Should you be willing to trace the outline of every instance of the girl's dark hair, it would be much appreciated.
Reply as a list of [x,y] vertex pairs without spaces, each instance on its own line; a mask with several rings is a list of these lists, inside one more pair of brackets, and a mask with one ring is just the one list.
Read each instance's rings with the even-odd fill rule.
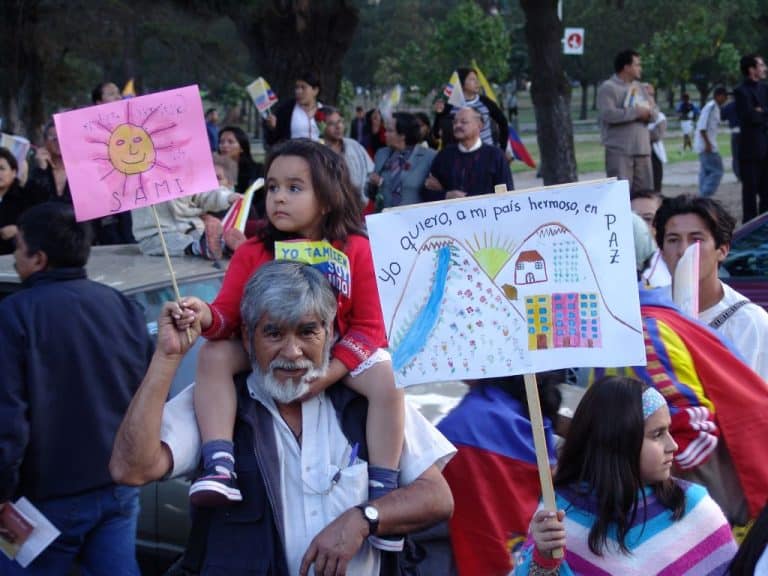
[[[273,147],[268,154],[265,165],[265,172],[268,178],[271,165],[279,156],[295,156],[303,159],[308,163],[311,176],[314,193],[321,208],[325,210],[322,226],[323,238],[330,241],[344,241],[349,234],[365,235],[362,214],[363,207],[361,198],[352,185],[344,157],[338,154],[328,147],[308,139],[301,138],[285,141]],[[274,242],[296,237],[280,231],[269,221],[259,234],[260,238],[271,251],[274,246]]]
[[240,145],[241,151],[240,161],[246,158],[253,162],[251,155],[250,139],[242,128],[235,126],[225,126],[219,130],[219,141],[225,132],[231,132]]
[[18,171],[18,163],[16,158],[10,150],[4,147],[0,147],[0,158],[5,159],[12,170]]
[[[563,446],[554,480],[555,488],[568,487],[596,504],[596,518],[589,533],[588,544],[591,551],[599,557],[607,547],[608,535],[612,526],[616,527],[616,538],[621,552],[629,554],[625,539],[636,517],[639,495],[645,500],[640,472],[640,456],[644,435],[644,422],[642,406],[642,395],[647,386],[635,379],[610,375],[593,384],[584,395],[573,417],[568,435]],[[651,486],[662,505],[671,510],[675,520],[679,520],[684,513],[685,495],[682,488],[670,479]]]
[[421,141],[420,127],[414,115],[406,112],[396,112],[392,115],[395,122],[395,128],[397,133],[405,137],[405,146],[414,146]]
[[[555,427],[559,408],[563,397],[554,378],[549,378],[540,372],[537,376],[537,385],[540,401],[542,416],[549,418]],[[523,405],[528,416],[528,404],[523,375],[501,377],[485,378],[477,382],[481,385],[497,387]]]
[[477,72],[474,68],[468,67],[458,67],[456,70],[459,77],[460,83],[462,87],[467,77],[470,73],[474,73],[477,77]]

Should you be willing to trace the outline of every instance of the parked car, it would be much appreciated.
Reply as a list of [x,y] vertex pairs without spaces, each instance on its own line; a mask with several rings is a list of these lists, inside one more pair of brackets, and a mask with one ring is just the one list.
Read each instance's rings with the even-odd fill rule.
[[723,281],[754,302],[768,309],[768,213],[764,213],[741,226],[734,234],[729,253],[720,267],[720,276]]
[[[189,528],[188,492],[189,482],[182,480],[150,483],[143,488],[140,495],[140,513],[137,531],[137,555],[143,575],[160,574],[183,552]],[[157,332],[157,321],[162,304],[175,299],[169,271],[164,259],[141,255],[137,245],[93,246],[87,267],[89,278],[108,285],[134,299],[143,309],[148,332],[154,336]],[[212,301],[221,286],[224,269],[214,267],[210,261],[192,257],[172,258],[173,265],[181,295],[196,296],[206,301]],[[169,397],[172,397],[194,380],[196,357],[200,344],[199,340],[184,359],[172,385]],[[13,255],[0,256],[0,299],[20,289],[20,282],[13,266]]]

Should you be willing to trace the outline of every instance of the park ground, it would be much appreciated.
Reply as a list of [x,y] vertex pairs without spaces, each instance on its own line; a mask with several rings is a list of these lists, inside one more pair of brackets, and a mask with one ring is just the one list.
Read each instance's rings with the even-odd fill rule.
[[[669,196],[676,196],[682,194],[697,194],[699,164],[697,155],[689,150],[682,152],[682,135],[678,132],[667,133],[664,141],[669,161],[664,166],[664,175],[662,185],[662,194]],[[579,181],[586,181],[605,178],[604,163],[604,150],[599,141],[599,134],[575,134],[575,149]],[[741,185],[736,178],[731,167],[730,135],[724,129],[718,137],[718,145],[722,154],[725,171],[721,184],[715,196],[741,224],[742,217],[741,198]],[[516,189],[521,190],[542,186],[542,180],[536,177],[536,170],[531,169],[520,162],[514,162],[513,167],[513,176]],[[534,135],[525,135],[523,141],[533,157],[538,162],[539,154]]]

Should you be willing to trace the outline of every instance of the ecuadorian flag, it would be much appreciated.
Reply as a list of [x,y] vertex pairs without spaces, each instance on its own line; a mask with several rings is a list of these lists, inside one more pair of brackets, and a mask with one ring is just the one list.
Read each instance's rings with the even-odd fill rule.
[[[458,448],[458,452],[445,468],[444,473],[453,493],[455,504],[454,514],[449,524],[452,546],[459,574],[463,576],[483,576],[507,575],[513,566],[514,549],[523,544],[530,520],[537,507],[541,493],[530,421],[522,404],[497,386],[480,384],[471,388],[459,405],[438,424],[440,431]],[[551,427],[545,427],[551,464],[555,463],[554,444]]]
[[508,144],[515,158],[516,159],[523,162],[531,168],[536,168],[536,164],[517,133],[513,127],[509,125]]

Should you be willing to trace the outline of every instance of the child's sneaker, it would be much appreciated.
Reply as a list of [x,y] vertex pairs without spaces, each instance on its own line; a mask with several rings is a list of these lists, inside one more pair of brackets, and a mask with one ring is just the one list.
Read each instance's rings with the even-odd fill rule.
[[242,495],[237,486],[236,476],[233,474],[215,472],[202,476],[195,481],[191,486],[189,492],[190,500],[191,504],[197,507],[203,507],[207,508],[224,506],[236,502],[242,501]]

